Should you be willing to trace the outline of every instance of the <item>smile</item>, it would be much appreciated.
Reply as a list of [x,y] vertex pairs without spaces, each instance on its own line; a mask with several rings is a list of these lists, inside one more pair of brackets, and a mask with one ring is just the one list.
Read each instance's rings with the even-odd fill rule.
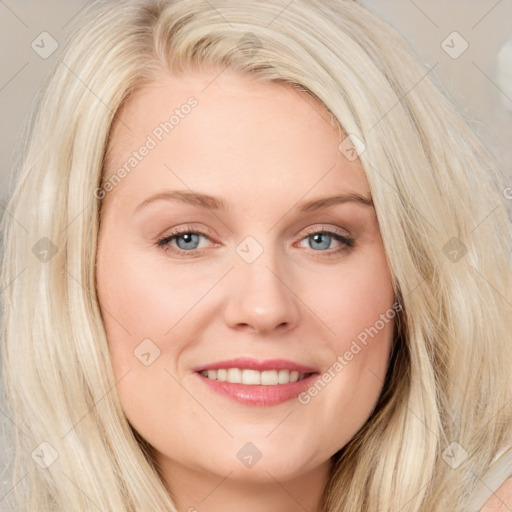
[[272,385],[295,383],[303,380],[311,375],[311,373],[300,373],[299,371],[286,369],[261,371],[250,369],[230,368],[218,369],[204,370],[199,372],[205,377],[211,380],[236,384],[253,385],[274,386]]

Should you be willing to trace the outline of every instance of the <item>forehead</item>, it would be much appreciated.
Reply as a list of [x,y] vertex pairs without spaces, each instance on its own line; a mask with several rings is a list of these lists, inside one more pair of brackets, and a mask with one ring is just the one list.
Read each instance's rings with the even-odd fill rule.
[[225,190],[252,195],[278,189],[302,196],[310,191],[350,190],[369,195],[366,178],[359,162],[348,161],[338,147],[345,136],[333,123],[332,116],[324,105],[305,92],[280,83],[262,83],[231,70],[206,69],[177,75],[163,72],[157,80],[137,90],[117,113],[111,134],[105,169],[108,178],[124,167],[129,173],[116,188],[115,194],[162,188],[189,188],[211,192]]

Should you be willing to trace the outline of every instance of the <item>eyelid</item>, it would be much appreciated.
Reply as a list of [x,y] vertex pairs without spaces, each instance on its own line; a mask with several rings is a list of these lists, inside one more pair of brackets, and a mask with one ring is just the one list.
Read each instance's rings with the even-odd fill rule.
[[318,225],[312,225],[314,226],[309,226],[303,230],[303,234],[302,238],[311,234],[325,231],[329,232],[333,232],[343,237],[348,238],[352,238],[348,231],[342,231],[339,227],[335,226],[323,226],[319,227]]
[[192,224],[184,224],[172,229],[167,235],[158,237],[157,245],[166,245],[161,243],[172,237],[176,237],[182,234],[189,233],[196,233],[202,235],[211,240],[215,237],[212,232],[212,231],[207,228],[200,227],[196,227]]

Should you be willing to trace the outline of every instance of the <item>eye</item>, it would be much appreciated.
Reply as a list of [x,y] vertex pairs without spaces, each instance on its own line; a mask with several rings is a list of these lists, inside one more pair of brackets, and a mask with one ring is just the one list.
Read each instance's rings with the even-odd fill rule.
[[[196,257],[200,256],[204,253],[203,248],[198,247],[201,237],[211,240],[209,233],[188,226],[184,226],[175,230],[169,235],[157,241],[157,246],[164,247],[165,252],[169,252],[178,256],[189,257]],[[314,253],[319,253],[318,256],[323,256],[328,257],[337,255],[354,247],[354,239],[340,232],[330,230],[309,228],[305,236],[300,240],[310,240],[309,247]],[[334,240],[341,244],[339,248],[328,251],[333,241]],[[175,241],[176,245],[172,245]]]
[[[308,245],[309,249],[320,249],[313,252],[326,253],[320,255],[325,257],[335,256],[354,247],[355,243],[354,239],[340,232],[331,230],[318,230],[318,228],[311,228],[307,230],[307,235],[301,240],[309,240]],[[330,247],[334,239],[341,244],[339,248],[329,251],[327,251]]]
[[[201,237],[209,239],[208,233],[195,229],[193,229],[189,226],[184,226],[175,230],[169,235],[157,241],[157,246],[165,248],[165,252],[173,253],[179,256],[192,257],[197,256],[195,252],[199,251],[199,257],[203,252],[197,248]],[[171,242],[176,242],[177,247],[173,246]]]

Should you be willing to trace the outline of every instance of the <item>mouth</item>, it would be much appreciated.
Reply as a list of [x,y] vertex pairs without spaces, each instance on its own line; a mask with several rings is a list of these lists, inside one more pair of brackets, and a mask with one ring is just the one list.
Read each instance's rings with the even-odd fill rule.
[[310,367],[286,360],[275,360],[259,361],[248,358],[239,358],[228,361],[221,361],[213,364],[195,368],[194,371],[209,390],[245,405],[258,406],[268,406],[277,405],[295,398],[303,391],[313,384],[320,372]]

